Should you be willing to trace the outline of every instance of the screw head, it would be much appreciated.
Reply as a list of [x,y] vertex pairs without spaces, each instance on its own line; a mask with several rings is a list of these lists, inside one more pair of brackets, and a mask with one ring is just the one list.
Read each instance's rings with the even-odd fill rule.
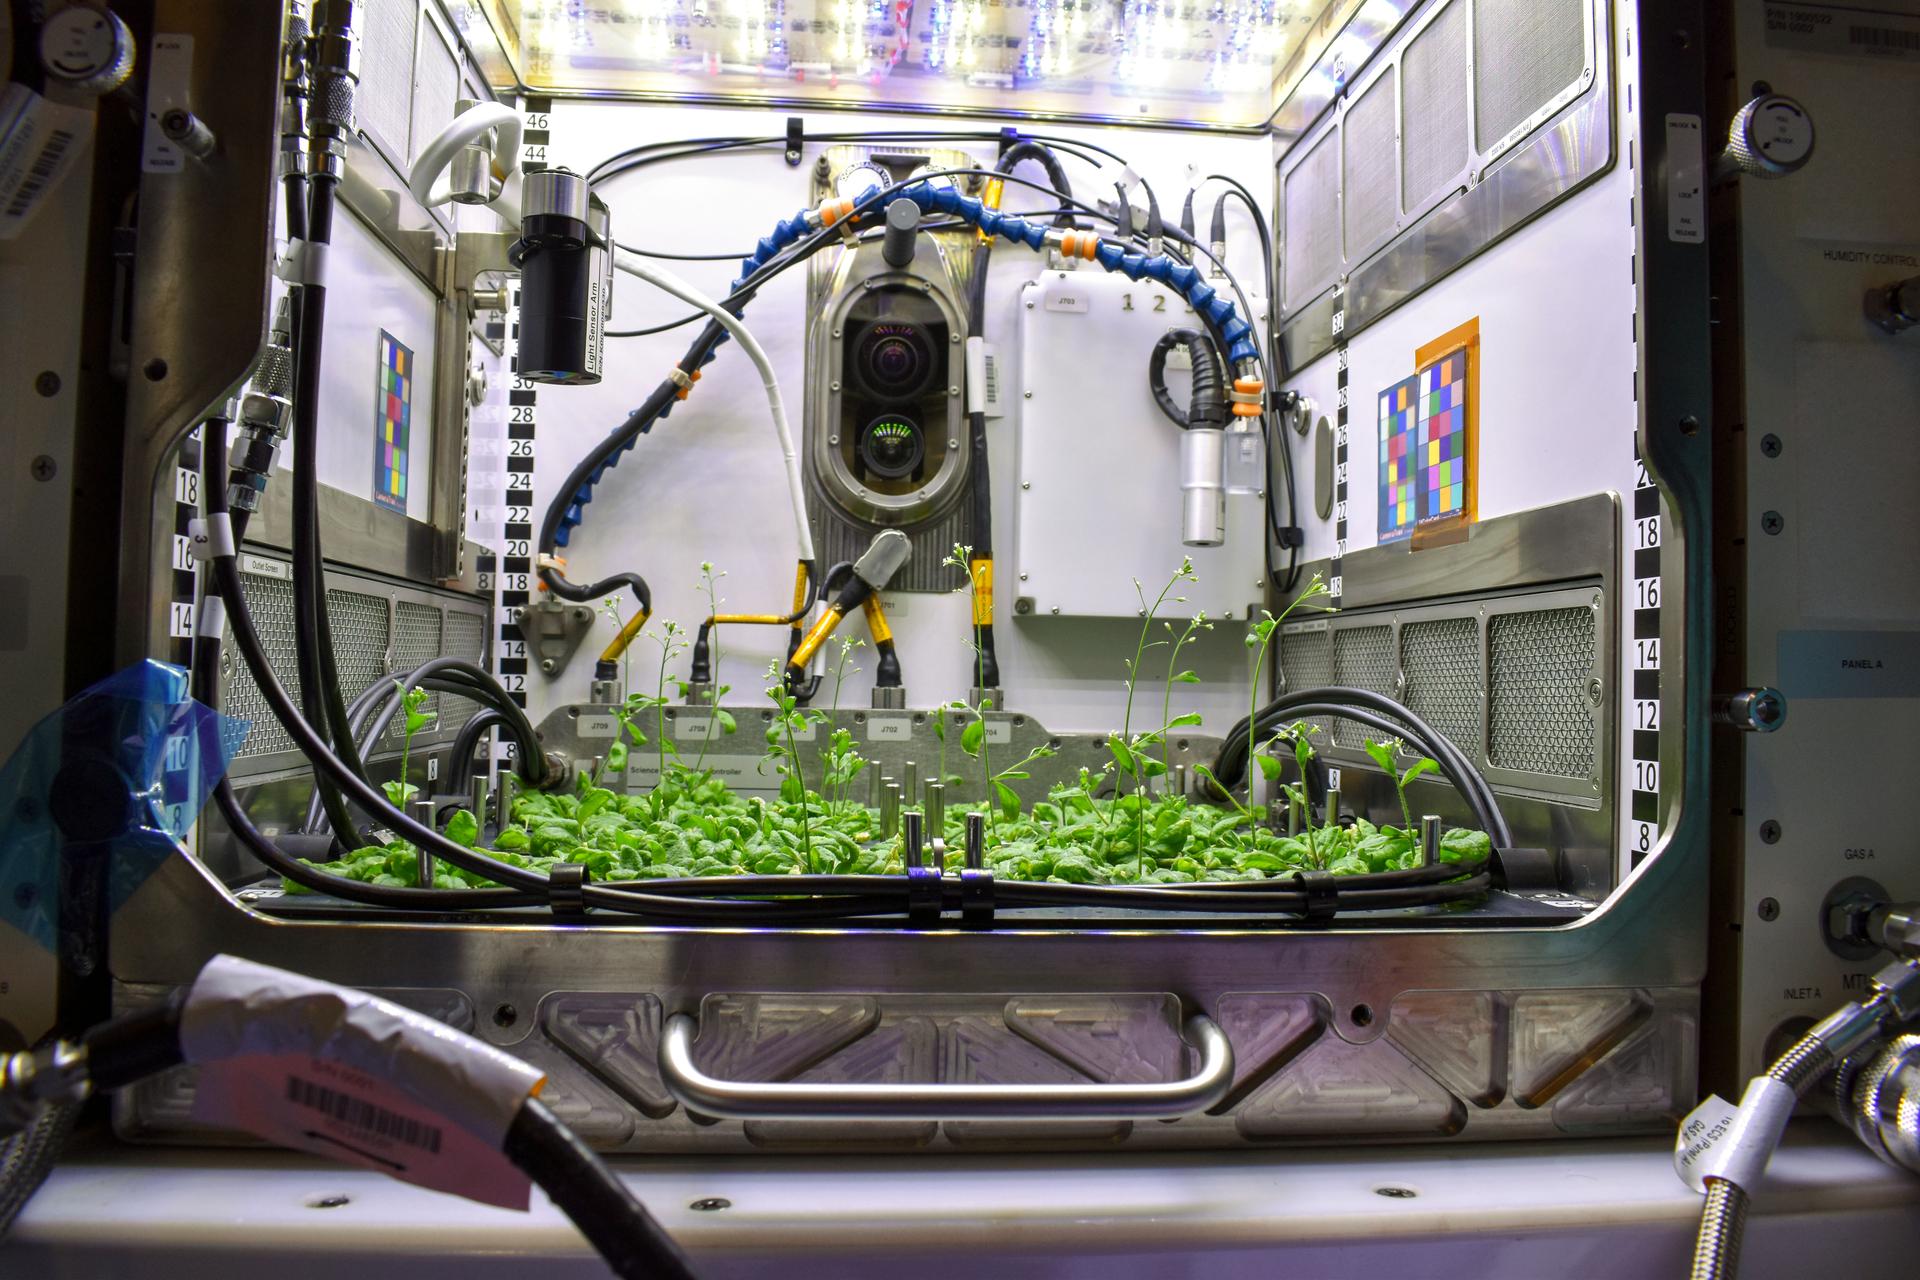
[[1592,678],[1588,684],[1588,693],[1590,700],[1597,704],[1601,701],[1603,693],[1602,682],[1597,678]]
[[63,385],[57,373],[51,370],[46,370],[37,375],[34,385],[36,391],[40,396],[48,398],[57,395]]
[[1772,922],[1780,916],[1780,905],[1777,899],[1768,897],[1760,900],[1757,906],[1757,916],[1764,922]]
[[1022,482],[1021,487],[1023,491],[1031,489],[1031,482]]
[[166,379],[168,372],[168,365],[164,359],[155,358],[148,361],[143,367],[143,374],[148,380],[157,382]]
[[1769,433],[1762,436],[1760,443],[1760,449],[1764,457],[1773,458],[1778,458],[1783,451],[1783,443],[1777,435]]
[[57,473],[57,466],[53,458],[49,455],[42,454],[35,457],[30,464],[30,473],[33,479],[42,482],[50,481]]
[[1700,422],[1696,415],[1690,413],[1682,416],[1677,423],[1682,435],[1692,436],[1699,430]]
[[733,1203],[728,1199],[721,1197],[707,1197],[692,1201],[689,1205],[690,1210],[700,1212],[712,1212],[721,1211],[731,1207]]
[[836,392],[841,391],[841,383],[837,380],[830,381],[830,390]]
[[1029,400],[1033,398],[1033,393],[1029,390],[1023,392],[1023,398]]
[[1035,304],[1031,301],[1027,301],[1024,308],[1030,310],[1034,309]]
[[1777,843],[1781,839],[1782,831],[1781,825],[1777,820],[1769,819],[1762,822],[1759,829],[1760,840],[1769,845]]
[[1768,510],[1761,516],[1761,527],[1763,532],[1770,536],[1776,536],[1784,530],[1784,518],[1778,511]]
[[556,663],[551,659],[543,659],[541,662],[541,668],[544,673],[551,674],[555,669]]

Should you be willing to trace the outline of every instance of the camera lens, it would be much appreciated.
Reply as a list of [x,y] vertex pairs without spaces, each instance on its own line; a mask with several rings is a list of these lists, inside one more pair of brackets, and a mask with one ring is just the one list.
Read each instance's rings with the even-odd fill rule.
[[927,382],[933,364],[925,332],[917,324],[881,323],[873,326],[861,340],[857,360],[862,379],[873,394],[890,398],[907,398],[918,394]]
[[909,476],[921,463],[924,457],[924,444],[917,423],[899,415],[883,415],[870,422],[860,435],[858,451],[861,464],[870,475],[884,479],[895,480]]

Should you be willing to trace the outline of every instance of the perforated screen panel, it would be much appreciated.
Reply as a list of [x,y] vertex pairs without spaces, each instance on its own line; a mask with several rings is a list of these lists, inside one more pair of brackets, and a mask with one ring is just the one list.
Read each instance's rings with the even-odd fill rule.
[[1484,691],[1478,627],[1474,618],[1460,617],[1406,623],[1401,631],[1401,669],[1407,679],[1402,701],[1422,719],[1434,727],[1473,760],[1482,758],[1481,726]]
[[[1389,696],[1396,696],[1393,630],[1386,624],[1336,630],[1333,641],[1333,671],[1335,684],[1363,688]],[[1333,742],[1344,747],[1362,747],[1369,736],[1379,737],[1377,733],[1347,720],[1335,719],[1333,727]]]
[[[432,658],[442,654],[443,618],[439,608],[408,601],[401,601],[396,604],[393,664],[395,672],[404,674]],[[404,739],[402,717],[396,713],[388,736],[396,743]],[[425,701],[423,709],[439,715],[443,698],[436,692]],[[445,726],[435,723],[429,726],[429,732],[440,732]]]
[[1397,216],[1395,169],[1395,77],[1390,71],[1376,79],[1347,113],[1340,135],[1342,139],[1342,201],[1346,253],[1349,263],[1392,234]]
[[1488,629],[1488,757],[1496,767],[1566,777],[1587,777],[1594,772],[1599,735],[1598,712],[1590,688],[1597,641],[1595,612],[1591,609],[1575,607],[1494,616]]
[[[292,584],[289,580],[253,574],[242,574],[242,588],[270,667],[298,705],[302,695],[297,672]],[[223,713],[250,721],[252,725],[236,758],[245,759],[292,748],[294,744],[266,702],[243,661],[229,643],[223,647]]]
[[1475,0],[1473,66],[1476,146],[1483,151],[1495,144],[1561,92],[1579,80],[1585,68],[1586,0]]
[[[1280,667],[1287,693],[1333,684],[1333,665],[1331,635],[1326,628],[1314,630],[1282,633],[1278,641],[1280,648]],[[1328,720],[1315,717],[1307,722],[1317,727],[1323,742],[1328,731]]]
[[[485,620],[482,614],[448,610],[444,624],[444,645],[447,656],[462,658],[484,666],[485,638]],[[441,722],[434,727],[450,733],[454,732],[480,708],[472,699],[448,695],[442,698]]]
[[1285,176],[1283,187],[1283,214],[1284,252],[1282,261],[1284,303],[1288,308],[1301,304],[1335,279],[1341,263],[1340,225],[1338,195],[1339,161],[1336,130],[1325,135],[1305,158]]
[[1468,80],[1465,0],[1453,0],[1409,43],[1401,64],[1402,210],[1410,213],[1447,188],[1459,176],[1468,159]]
[[376,682],[387,678],[388,620],[388,602],[385,598],[358,592],[336,589],[327,592],[329,620],[334,643],[334,653],[343,696],[350,703]]

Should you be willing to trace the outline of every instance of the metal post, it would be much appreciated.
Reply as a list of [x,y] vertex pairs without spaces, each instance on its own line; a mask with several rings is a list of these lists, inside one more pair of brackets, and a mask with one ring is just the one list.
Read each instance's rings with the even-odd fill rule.
[[923,846],[923,816],[918,810],[908,810],[902,815],[903,829],[903,860],[906,868],[915,869],[923,867],[925,852]]
[[1326,800],[1325,811],[1327,824],[1335,826],[1339,825],[1341,792],[1337,786],[1328,786],[1326,793]]
[[914,805],[919,795],[919,789],[918,770],[916,762],[910,760],[905,762],[901,789],[904,801],[909,806]]
[[984,868],[984,851],[986,828],[986,815],[978,811],[970,811],[965,815],[964,865],[968,870],[980,870]]
[[491,796],[491,789],[487,777],[483,774],[473,776],[470,780],[469,800],[471,810],[478,826],[484,829],[488,822],[488,809]]
[[1428,814],[1420,819],[1420,835],[1422,855],[1422,865],[1433,866],[1439,861],[1442,821],[1440,816]]
[[881,800],[879,824],[881,838],[890,839],[896,830],[900,809],[901,789],[891,778],[883,778],[883,788]]
[[[434,802],[428,798],[414,798],[407,803],[407,811],[410,817],[430,828],[436,828]],[[428,888],[434,886],[434,857],[424,845],[417,849],[417,860],[419,883],[421,887]]]
[[927,781],[924,787],[924,809],[930,843],[936,854],[936,867],[941,865],[938,855],[944,851],[945,811],[945,785],[937,781]]

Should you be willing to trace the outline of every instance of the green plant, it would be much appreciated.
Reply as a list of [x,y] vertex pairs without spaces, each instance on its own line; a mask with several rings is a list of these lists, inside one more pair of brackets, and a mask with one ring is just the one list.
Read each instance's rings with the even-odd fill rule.
[[1406,796],[1406,788],[1412,781],[1426,773],[1438,771],[1438,762],[1431,758],[1419,757],[1404,773],[1397,768],[1398,755],[1406,749],[1406,743],[1398,737],[1377,744],[1368,738],[1365,748],[1369,756],[1374,759],[1394,782],[1403,819],[1404,829],[1411,835],[1417,835]]
[[401,703],[403,738],[403,747],[397,779],[383,784],[383,790],[392,804],[401,808],[419,789],[407,780],[411,743],[415,735],[437,718],[436,713],[423,708],[430,694],[425,688],[407,689],[401,680],[393,681]]
[[966,713],[969,709],[964,701],[955,700],[935,706],[929,714],[931,727],[938,743],[938,779],[947,785],[954,785],[963,780],[956,774],[950,774],[947,769],[948,712]]
[[[829,811],[837,804],[844,807],[851,803],[852,783],[871,763],[856,750],[852,733],[836,726],[829,734],[822,748],[822,797]],[[852,652],[864,643],[860,640],[841,638],[835,669],[835,683],[831,712],[825,722],[836,724],[842,686],[847,675],[860,673],[857,667],[849,669],[848,665]]]
[[[714,730],[717,726],[723,735],[734,734],[738,728],[734,717],[721,707],[721,702],[731,686],[719,683],[721,672],[720,627],[710,629],[712,683],[707,693],[707,700],[711,708],[693,770],[704,777],[704,762],[714,736]],[[701,586],[707,600],[709,618],[719,613],[718,580],[726,576],[725,571],[717,571],[711,562],[701,562]]]
[[777,710],[766,731],[767,757],[782,777],[780,791],[782,799],[799,806],[802,853],[808,872],[816,871],[818,866],[813,847],[810,795],[806,787],[797,736],[825,719],[822,713],[810,712],[799,707],[797,698],[788,688],[780,661],[776,659],[768,665],[767,676],[771,683],[765,692]]
[[[614,738],[603,758],[601,773],[623,776],[628,766],[630,746],[644,746],[648,739],[635,721],[650,707],[651,700],[640,694],[629,694],[623,705],[612,712],[617,725]],[[601,774],[596,773],[594,781],[598,784]]]
[[[986,803],[989,825],[993,823],[995,778],[991,769],[989,744],[986,732],[986,714],[993,709],[993,700],[983,693],[975,715],[962,729],[961,744],[964,753],[981,761],[983,799]],[[972,571],[972,546],[956,543],[942,564],[960,569],[966,576],[971,618],[975,620],[972,627],[971,640],[975,656],[975,681],[978,688],[985,689],[985,645],[982,626],[977,622],[983,615],[979,581]]]
[[[1250,757],[1259,757],[1261,745],[1251,739],[1257,722],[1262,673],[1265,669],[1267,655],[1273,634],[1293,612],[1309,602],[1330,594],[1323,576],[1316,572],[1299,594],[1276,616],[1263,609],[1260,617],[1250,628],[1245,643],[1252,652],[1249,674],[1249,714],[1247,719]],[[1251,806],[1253,771],[1248,769],[1249,801]],[[1322,608],[1317,611],[1331,612],[1331,608]]]
[[[602,602],[599,612],[610,619],[617,633],[625,626],[620,596],[616,595],[608,597]],[[631,645],[621,653],[622,690],[631,689]]]

